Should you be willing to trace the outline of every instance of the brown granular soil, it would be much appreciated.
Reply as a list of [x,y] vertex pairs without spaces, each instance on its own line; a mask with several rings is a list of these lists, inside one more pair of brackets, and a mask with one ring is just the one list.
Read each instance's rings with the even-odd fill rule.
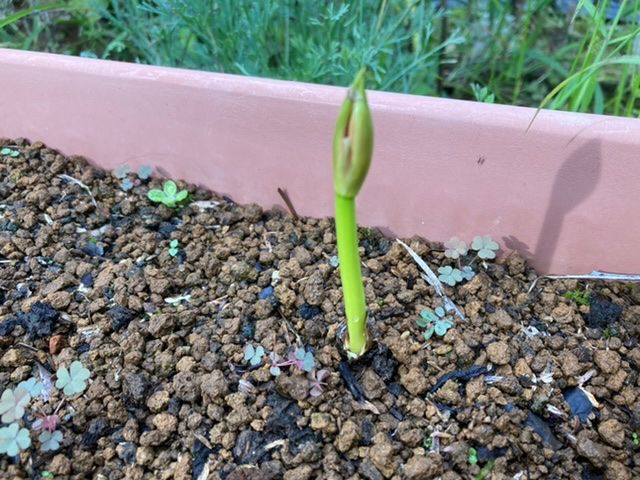
[[[41,144],[19,139],[0,141],[21,152],[17,157],[2,156],[0,169],[0,391],[38,374],[38,363],[51,371],[79,359],[92,373],[88,390],[65,403],[61,410],[64,439],[59,451],[42,453],[35,444],[16,458],[0,457],[0,478],[40,478],[44,470],[61,479],[354,479],[640,479],[640,404],[638,389],[640,289],[632,285],[541,280],[531,293],[526,293],[536,275],[516,253],[486,264],[472,280],[445,291],[465,313],[445,335],[425,341],[416,322],[422,310],[443,304],[403,246],[371,229],[360,229],[367,300],[373,322],[374,350],[358,363],[346,363],[335,335],[344,319],[332,219],[294,219],[284,212],[266,211],[255,205],[240,205],[205,190],[178,182],[191,193],[191,203],[175,210],[149,203],[147,189],[161,185],[161,179],[143,182],[124,193],[118,179],[77,157],[68,158]],[[271,375],[267,355],[253,368],[243,358],[247,343],[283,357],[300,346],[312,352],[318,369],[328,370],[328,380],[320,396],[311,397],[309,376],[290,366],[277,378]],[[407,242],[435,270],[445,259],[442,246],[411,238]],[[55,320],[27,328],[15,319],[19,313],[36,315],[54,311]],[[578,289],[590,291],[590,305],[579,305],[562,294]],[[36,399],[35,404],[49,414],[58,397],[48,404]],[[179,254],[168,254],[171,239],[179,240]],[[86,184],[96,201],[80,186],[61,174]],[[21,422],[27,427],[35,418],[28,413]],[[49,353],[51,336],[59,344]]]

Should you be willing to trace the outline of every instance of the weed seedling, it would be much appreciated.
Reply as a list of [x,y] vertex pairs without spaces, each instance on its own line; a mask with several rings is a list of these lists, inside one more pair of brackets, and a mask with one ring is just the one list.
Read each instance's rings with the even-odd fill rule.
[[422,310],[419,318],[415,321],[419,326],[426,329],[422,336],[427,340],[430,340],[434,333],[439,336],[444,336],[449,329],[453,327],[454,323],[451,317],[446,315],[445,310],[441,307],[437,307],[435,311],[427,308]]
[[324,381],[329,375],[328,370],[322,369],[320,370],[314,370],[309,373],[309,378],[311,382],[310,389],[310,396],[315,397],[320,396],[323,392],[324,387],[328,384]]
[[573,290],[564,292],[563,297],[573,301],[577,304],[583,306],[588,306],[590,299],[590,294],[588,291],[578,290]]
[[263,356],[265,355],[265,351],[263,347],[259,345],[256,347],[250,344],[246,344],[244,351],[244,360],[248,362],[253,367],[260,365],[262,361]]
[[347,333],[345,337],[345,349],[351,357],[357,358],[366,351],[368,342],[367,325],[367,313],[363,283],[361,274],[356,215],[355,199],[365,180],[371,161],[373,146],[373,128],[365,91],[365,69],[362,69],[357,75],[342,106],[337,120],[333,144],[333,168],[335,199],[335,221],[338,253],[347,327]]
[[468,463],[472,465],[476,465],[478,462],[478,456],[476,448],[470,447],[468,451]]
[[637,432],[633,432],[632,435],[632,443],[634,447],[636,449],[640,447],[640,436]]
[[164,182],[162,190],[158,189],[151,189],[148,193],[149,200],[156,203],[161,203],[170,208],[174,208],[183,202],[188,198],[188,190],[182,190],[178,191],[175,181],[169,180]]
[[179,251],[179,241],[176,239],[174,239],[170,241],[169,248],[169,254],[171,257],[175,257],[178,255]]
[[19,150],[9,148],[5,147],[5,148],[0,149],[0,155],[7,156],[14,158],[18,157],[20,153]]
[[[31,400],[40,395],[46,403],[51,396],[54,387],[49,374],[43,368],[39,367],[41,381],[33,377],[20,383],[14,390],[10,389],[4,390],[0,398],[0,413],[2,422],[9,425],[0,428],[0,452],[12,457],[17,455],[22,451],[30,447],[32,442],[29,430],[21,425],[22,419]],[[60,419],[58,413],[65,400],[61,399],[51,416],[35,412],[33,413],[37,418],[30,427],[36,432],[40,432],[38,439],[41,452],[58,450],[63,438],[63,433],[57,429]],[[70,397],[80,394],[86,389],[90,373],[79,361],[74,361],[69,368],[61,367],[56,372],[55,388],[62,389],[63,394]]]
[[[482,261],[489,259],[494,259],[500,246],[489,235],[474,237],[473,241],[470,247],[462,240],[457,237],[453,237],[444,243],[445,249],[445,257],[456,261],[457,268],[453,266],[446,265],[438,268],[439,278],[440,281],[450,286],[454,286],[464,280],[469,281],[475,276],[473,265],[478,259]],[[469,257],[469,250],[476,251],[475,256]]]
[[300,371],[311,373],[315,367],[315,359],[311,351],[306,351],[304,348],[300,347],[289,353],[286,361],[281,361],[279,357],[274,353],[270,354],[271,362],[271,373],[275,376],[280,375],[282,368],[291,366]]
[[153,172],[153,167],[143,165],[139,167],[136,176],[138,177],[132,179],[132,170],[130,166],[126,164],[116,167],[112,172],[113,175],[120,180],[120,189],[127,192],[133,189],[134,187],[139,185],[150,178]]

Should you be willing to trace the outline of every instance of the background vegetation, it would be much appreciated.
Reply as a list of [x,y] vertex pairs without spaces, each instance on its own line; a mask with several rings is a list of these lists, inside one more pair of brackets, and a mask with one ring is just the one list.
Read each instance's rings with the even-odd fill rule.
[[640,0],[603,1],[579,0],[465,0],[74,0],[60,3],[0,0],[0,46],[214,71],[346,86],[363,63],[375,72],[369,87],[383,90],[530,106],[544,105],[553,108],[633,116],[638,115],[639,63]]

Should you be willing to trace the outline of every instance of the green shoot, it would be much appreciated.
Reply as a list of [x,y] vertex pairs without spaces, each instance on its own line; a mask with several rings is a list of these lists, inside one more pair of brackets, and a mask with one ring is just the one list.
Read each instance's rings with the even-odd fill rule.
[[156,203],[161,203],[170,208],[174,208],[187,199],[188,195],[188,190],[182,190],[178,191],[175,181],[169,180],[164,182],[162,190],[154,189],[149,190],[148,195],[149,200]]
[[333,145],[333,167],[336,214],[335,218],[338,253],[347,324],[347,335],[345,339],[345,348],[354,358],[362,355],[367,348],[368,338],[366,330],[367,314],[358,247],[355,199],[366,177],[370,165],[373,147],[373,128],[365,91],[364,68],[357,75],[342,106],[337,122]]
[[169,254],[171,257],[175,257],[178,255],[179,251],[179,241],[176,239],[174,239],[170,241],[169,248]]
[[478,454],[476,449],[472,447],[470,447],[468,451],[468,463],[472,465],[474,465],[478,463]]

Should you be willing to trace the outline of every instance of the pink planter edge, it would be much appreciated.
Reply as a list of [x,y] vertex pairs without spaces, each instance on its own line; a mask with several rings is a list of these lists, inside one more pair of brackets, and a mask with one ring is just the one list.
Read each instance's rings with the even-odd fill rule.
[[[542,111],[530,130],[526,131],[535,109],[369,91],[376,132],[375,151],[370,174],[359,198],[359,222],[399,237],[419,236],[441,242],[455,235],[468,241],[478,234],[491,234],[506,252],[516,248],[542,273],[587,273],[594,269],[636,274],[640,268],[640,122],[635,119],[561,112]],[[42,142],[65,153],[85,156],[98,166],[109,169],[122,164],[159,166],[168,174],[225,194],[242,203],[257,203],[266,208],[284,206],[276,188],[286,189],[299,214],[316,217],[332,216],[331,141],[337,111],[345,93],[343,88],[0,49],[0,137],[24,137]]]

